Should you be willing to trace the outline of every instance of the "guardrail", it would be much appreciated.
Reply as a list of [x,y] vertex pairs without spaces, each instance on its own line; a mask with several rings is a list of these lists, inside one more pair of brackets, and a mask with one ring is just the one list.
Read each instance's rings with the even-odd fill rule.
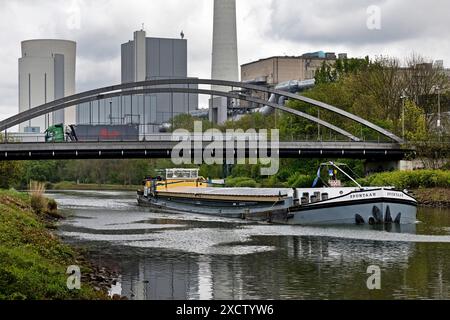
[[[158,134],[151,134],[127,136],[86,136],[80,137],[78,141],[72,141],[68,140],[60,142],[73,143],[100,142],[168,142],[185,140],[194,141],[203,141],[207,142],[218,141],[229,141],[233,140],[240,141],[259,141],[259,134],[245,133],[244,134],[236,133],[229,135],[224,134],[223,136],[213,135],[205,133],[199,134],[192,134],[188,136],[176,135],[175,136],[171,133],[160,133]],[[388,144],[397,144],[388,141],[367,139],[362,138],[360,142],[356,142],[344,137],[335,135],[326,137],[314,135],[290,135],[289,137],[280,137],[280,142],[316,142],[320,143],[333,142],[350,142],[356,144],[367,143]],[[46,142],[44,134],[37,134],[33,135],[9,133],[6,138],[0,136],[0,144],[15,144],[38,143],[61,143],[59,142]],[[266,139],[270,140],[270,136]]]

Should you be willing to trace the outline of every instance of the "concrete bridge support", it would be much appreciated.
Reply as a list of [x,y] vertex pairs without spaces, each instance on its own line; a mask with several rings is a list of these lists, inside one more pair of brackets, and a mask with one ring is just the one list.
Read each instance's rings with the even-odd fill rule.
[[400,170],[401,162],[400,160],[375,161],[371,160],[367,160],[364,167],[365,173],[366,175],[380,172],[393,171]]

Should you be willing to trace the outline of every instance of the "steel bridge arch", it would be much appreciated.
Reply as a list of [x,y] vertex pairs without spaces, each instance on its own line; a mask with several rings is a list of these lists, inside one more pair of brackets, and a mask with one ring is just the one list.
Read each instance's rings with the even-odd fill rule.
[[[259,99],[240,94],[228,92],[207,90],[203,89],[187,88],[164,88],[139,89],[133,90],[128,90],[125,92],[116,92],[84,98],[71,102],[61,104],[51,108],[51,112],[66,108],[78,104],[100,100],[112,98],[125,95],[153,94],[160,93],[182,93],[201,94],[226,97],[234,99],[237,99],[259,104],[264,104],[281,110],[317,123],[347,137],[353,141],[358,142],[361,140],[348,132],[327,122],[297,110],[288,108]],[[41,111],[38,116],[49,113]]]
[[[262,92],[270,94],[274,94],[295,100],[304,102],[312,105],[338,114],[363,125],[393,140],[398,143],[403,143],[403,139],[384,129],[368,121],[350,113],[325,103],[290,93],[249,84],[238,82],[219,80],[188,78],[183,79],[168,79],[152,80],[105,87],[88,91],[53,101],[31,109],[0,122],[0,132],[5,131],[14,126],[43,115],[72,106],[86,102],[100,100],[119,96],[152,93],[195,93],[216,96],[220,96],[232,98],[269,106],[282,111],[296,115],[324,126],[349,138],[354,141],[359,141],[361,140],[348,132],[327,122],[297,110],[252,97],[239,93],[218,91],[193,88],[166,88],[168,87],[148,88],[167,85],[210,85],[230,87],[232,92],[234,88],[238,88]],[[144,88],[142,89],[129,90],[135,88]]]

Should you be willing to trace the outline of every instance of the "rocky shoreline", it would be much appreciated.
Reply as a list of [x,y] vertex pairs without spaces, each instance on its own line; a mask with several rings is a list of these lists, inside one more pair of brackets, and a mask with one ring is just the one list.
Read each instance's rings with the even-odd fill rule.
[[[91,287],[106,299],[119,300],[128,300],[127,297],[115,294],[110,296],[110,291],[112,286],[116,285],[120,277],[119,273],[111,269],[104,266],[99,266],[93,261],[87,258],[88,256],[82,249],[69,245],[76,253],[75,264],[82,268],[81,277],[81,282]],[[65,218],[64,216],[58,213],[57,204],[51,215],[49,213],[44,219],[46,222],[46,228],[52,230],[57,230],[57,223]]]
[[412,191],[413,195],[418,201],[420,206],[426,207],[439,208],[450,208],[450,189],[440,188],[427,188],[425,189],[417,189]]
[[108,296],[113,300],[128,300],[127,297],[115,294],[110,296],[110,291],[113,285],[114,287],[120,278],[120,274],[112,269],[102,266],[97,265],[96,263],[86,258],[86,254],[77,249],[79,256],[76,261],[81,265],[87,268],[87,272],[82,272],[81,281],[82,283],[86,283],[93,287],[95,291],[100,292]]

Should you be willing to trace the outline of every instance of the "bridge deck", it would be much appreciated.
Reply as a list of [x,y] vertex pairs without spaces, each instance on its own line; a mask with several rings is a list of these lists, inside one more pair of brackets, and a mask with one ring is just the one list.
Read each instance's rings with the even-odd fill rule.
[[[22,143],[0,144],[0,161],[11,160],[39,160],[62,159],[104,159],[137,158],[170,158],[173,148],[180,142],[170,141],[142,141],[140,142],[81,142],[73,143]],[[403,159],[410,150],[404,150],[399,144],[391,143],[347,142],[279,142],[279,158],[340,158],[363,159],[385,159],[396,160]],[[203,142],[203,149],[211,143]],[[193,144],[190,152],[195,153]],[[246,151],[247,155],[249,151],[247,147]]]

